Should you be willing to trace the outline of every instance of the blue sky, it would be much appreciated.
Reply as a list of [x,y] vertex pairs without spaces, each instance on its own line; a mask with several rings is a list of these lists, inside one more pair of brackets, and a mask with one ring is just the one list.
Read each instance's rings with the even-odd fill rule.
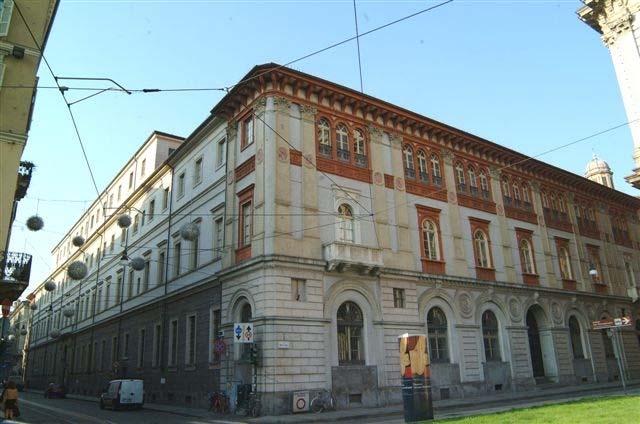
[[[532,156],[627,121],[609,53],[595,32],[578,20],[575,12],[582,4],[578,1],[508,1],[460,0],[360,39],[365,92]],[[354,35],[352,0],[320,1],[224,1],[62,0],[45,53],[56,75],[109,77],[130,88],[217,87],[235,83],[255,64],[274,61],[280,64]],[[38,165],[26,199],[20,202],[12,237],[12,250],[34,253],[31,288],[42,281],[54,268],[50,250],[90,203],[48,200],[91,200],[96,197],[64,103],[58,91],[41,89],[38,94],[28,145],[22,158]],[[216,92],[140,94],[106,93],[73,106],[99,188],[103,188],[153,129],[187,136],[206,116],[223,94]],[[544,156],[539,159],[581,175],[594,151],[613,167],[616,189],[635,194],[622,178],[632,170],[632,139],[626,127]],[[356,44],[352,42],[292,65],[297,69],[359,90]],[[429,1],[362,1],[357,2],[361,32],[437,3]],[[45,220],[45,230],[34,234],[25,230],[23,222],[37,211]],[[53,80],[44,66],[40,67],[40,85],[52,85]],[[70,98],[80,98],[87,93],[70,93]]]

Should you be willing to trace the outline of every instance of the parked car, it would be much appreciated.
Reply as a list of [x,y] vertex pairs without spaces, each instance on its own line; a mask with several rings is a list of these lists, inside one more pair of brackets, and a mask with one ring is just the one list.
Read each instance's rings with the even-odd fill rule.
[[7,382],[12,381],[15,383],[18,390],[18,391],[22,392],[24,389],[24,383],[21,375],[13,375],[8,377]]
[[100,397],[100,409],[111,408],[114,410],[119,409],[141,409],[143,406],[144,400],[143,396],[144,390],[143,380],[127,379],[129,380],[112,380],[104,391]]
[[54,398],[65,398],[66,396],[66,392],[65,387],[60,384],[54,383],[50,383],[44,392],[44,397],[49,399]]

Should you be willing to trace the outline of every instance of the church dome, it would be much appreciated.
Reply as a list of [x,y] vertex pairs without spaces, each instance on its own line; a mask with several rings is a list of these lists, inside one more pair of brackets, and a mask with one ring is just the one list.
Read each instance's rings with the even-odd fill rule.
[[587,165],[585,173],[585,177],[588,178],[591,176],[601,174],[613,174],[607,162],[599,158],[594,154],[593,158]]

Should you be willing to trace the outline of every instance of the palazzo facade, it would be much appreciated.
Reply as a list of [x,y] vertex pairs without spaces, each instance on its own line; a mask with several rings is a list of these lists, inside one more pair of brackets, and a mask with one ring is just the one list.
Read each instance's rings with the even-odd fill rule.
[[[447,125],[339,85],[279,65],[267,64],[254,67],[213,109],[210,116],[186,139],[155,132],[54,250],[57,268],[50,278],[58,287],[49,293],[42,284],[35,292],[25,380],[34,388],[52,381],[64,382],[72,393],[93,394],[111,377],[144,378],[147,401],[206,406],[208,391],[225,390],[235,398],[241,385],[251,384],[262,396],[263,413],[291,413],[293,392],[332,389],[340,408],[400,403],[400,379],[397,336],[404,333],[427,333],[434,399],[441,399],[546,386],[614,381],[620,378],[614,355],[616,346],[604,332],[591,330],[591,320],[630,315],[638,325],[620,331],[621,354],[626,378],[640,378],[640,319],[636,293],[640,278],[640,200]],[[248,347],[234,343],[233,323],[252,322],[258,351],[257,366],[252,365]],[[67,266],[78,259],[88,264],[89,275],[80,282],[68,279]],[[122,230],[116,222],[121,214],[132,216],[132,226]],[[137,272],[126,259],[142,257],[145,267]],[[186,223],[198,228],[197,237],[183,238]],[[81,249],[74,247],[70,240],[80,234],[87,240]],[[214,349],[219,338],[226,342],[226,352]]]

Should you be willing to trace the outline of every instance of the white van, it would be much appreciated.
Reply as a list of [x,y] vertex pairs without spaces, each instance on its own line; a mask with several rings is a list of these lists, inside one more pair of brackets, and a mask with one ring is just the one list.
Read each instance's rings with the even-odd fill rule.
[[129,380],[111,380],[106,390],[102,394],[100,398],[100,408],[103,409],[109,407],[115,410],[118,409],[131,408],[142,409],[144,401],[143,394],[143,380],[127,379]]

